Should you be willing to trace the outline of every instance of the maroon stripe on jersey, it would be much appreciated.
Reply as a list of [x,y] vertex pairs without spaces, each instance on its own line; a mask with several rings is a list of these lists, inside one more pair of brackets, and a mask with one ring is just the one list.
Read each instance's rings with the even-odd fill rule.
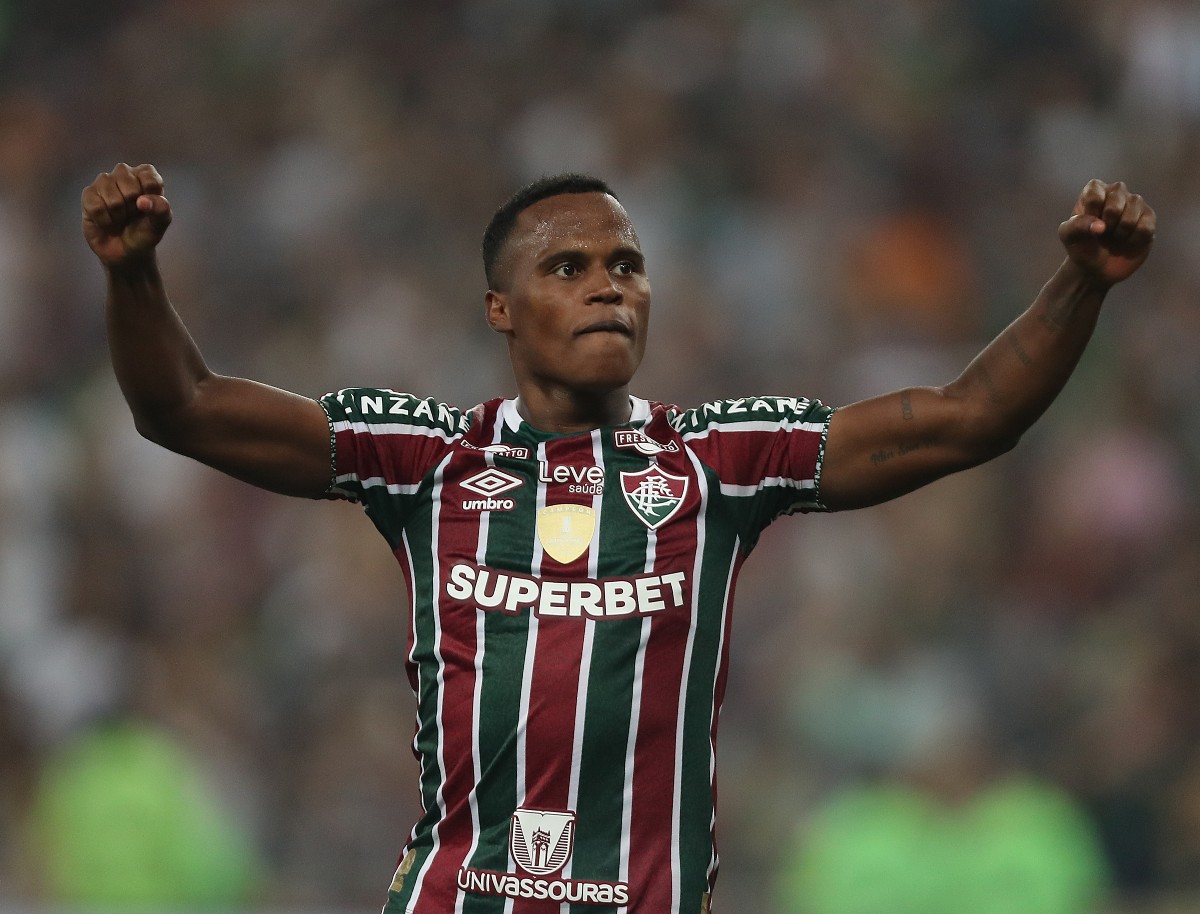
[[[466,610],[449,612],[444,605],[445,555],[475,554],[479,535],[481,512],[463,512],[460,507],[461,492],[456,480],[462,476],[463,461],[470,461],[469,473],[483,465],[482,454],[456,453],[444,468],[436,539],[438,553],[434,565],[436,576],[435,609],[440,627],[438,652],[443,662],[440,715],[438,726],[444,776],[439,795],[446,805],[444,818],[434,827],[436,849],[429,858],[419,892],[421,910],[453,911],[458,893],[455,874],[468,856],[474,829],[468,798],[475,781],[473,758],[473,719],[477,641],[476,612]],[[462,515],[452,523],[447,522],[452,514]]]
[[[646,649],[640,713],[634,763],[629,876],[630,892],[639,911],[672,912],[673,896],[672,858],[679,852],[663,837],[670,834],[674,811],[676,741],[679,722],[681,690],[692,612],[693,589],[699,585],[695,575],[699,520],[702,507],[693,474],[683,465],[684,455],[660,455],[659,465],[665,472],[693,477],[678,517],[658,529],[655,550],[655,567],[687,567],[685,605],[666,614],[653,617]],[[665,859],[648,849],[665,847],[669,856]]]
[[[526,722],[525,795],[522,805],[539,810],[567,810],[570,791],[570,767],[563,759],[564,746],[570,746],[576,723],[576,702],[572,697],[577,696],[587,620],[569,618],[539,618],[530,691],[530,703]],[[582,434],[546,442],[546,465],[550,474],[558,465],[577,469],[595,466],[591,434]],[[587,577],[589,551],[586,547],[580,555],[566,564],[542,551],[541,574],[578,580]],[[550,506],[564,504],[592,505],[591,495],[569,492],[570,482],[546,482],[545,505]],[[558,902],[529,902],[520,904],[520,912],[558,912],[562,908]]]
[[[728,679],[730,644],[736,583],[746,556],[739,548],[731,565],[723,622],[723,632],[714,692],[714,706],[710,729],[710,739],[715,759],[717,753],[719,716],[723,703]],[[719,856],[717,842],[716,814],[718,806],[718,780],[714,769],[711,774],[713,802],[713,820],[711,829],[712,855],[709,866],[709,886],[714,885]]]
[[785,431],[740,430],[732,424],[723,429],[714,429],[706,434],[687,438],[687,444],[705,464],[716,469],[722,482],[733,485],[756,486],[765,479],[775,477],[793,480],[812,480],[815,476],[822,438],[821,429]]
[[390,435],[359,433],[344,427],[336,432],[337,450],[337,475],[352,474],[360,479],[379,478],[388,484],[415,485],[427,476],[433,464],[445,453],[448,443],[446,437],[432,437],[418,433],[402,432]]

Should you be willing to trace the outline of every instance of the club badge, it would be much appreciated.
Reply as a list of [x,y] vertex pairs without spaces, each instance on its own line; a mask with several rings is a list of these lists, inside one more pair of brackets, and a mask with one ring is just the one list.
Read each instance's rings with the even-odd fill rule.
[[652,465],[639,472],[621,472],[621,487],[626,502],[635,515],[653,531],[664,524],[678,511],[686,496],[688,481],[686,477],[678,476],[664,472],[657,465]]

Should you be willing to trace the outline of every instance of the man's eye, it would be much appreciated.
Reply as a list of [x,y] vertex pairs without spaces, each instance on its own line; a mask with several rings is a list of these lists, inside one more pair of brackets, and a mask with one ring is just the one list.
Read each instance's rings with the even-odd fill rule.
[[572,277],[578,274],[578,269],[573,263],[564,263],[556,267],[553,273],[556,275],[566,278]]
[[613,271],[619,275],[624,276],[632,275],[635,271],[634,265],[628,261],[618,262],[613,268]]

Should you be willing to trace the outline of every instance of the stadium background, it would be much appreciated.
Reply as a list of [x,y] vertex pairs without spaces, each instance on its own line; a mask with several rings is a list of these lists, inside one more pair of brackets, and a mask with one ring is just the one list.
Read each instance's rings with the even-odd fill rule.
[[[1031,299],[1062,257],[1054,231],[1087,178],[1124,179],[1159,210],[1159,241],[1147,268],[1117,293],[1070,388],[1012,455],[866,513],[785,520],[766,535],[742,581],[722,738],[720,911],[853,914],[855,883],[890,886],[893,912],[920,895],[929,910],[971,910],[965,871],[1000,872],[955,850],[989,846],[1010,867],[986,898],[1045,883],[1046,912],[1200,910],[1200,527],[1195,483],[1200,452],[1200,10],[1189,0],[811,0],[441,0],[437,2],[0,2],[0,911],[59,910],[93,903],[279,911],[375,910],[416,809],[410,694],[401,672],[403,583],[382,541],[354,508],[270,497],[140,441],[119,396],[103,347],[101,274],[79,235],[78,192],[117,160],[158,164],[177,216],[161,251],[171,295],[214,367],[314,395],[349,384],[392,386],[466,405],[510,388],[503,344],[484,327],[478,238],[493,207],[519,182],[566,168],[599,172],[617,187],[642,234],[655,291],[653,333],[636,392],[677,403],[748,393],[804,394],[839,403],[908,383],[942,383]],[[824,877],[813,889],[794,887],[816,860]]]

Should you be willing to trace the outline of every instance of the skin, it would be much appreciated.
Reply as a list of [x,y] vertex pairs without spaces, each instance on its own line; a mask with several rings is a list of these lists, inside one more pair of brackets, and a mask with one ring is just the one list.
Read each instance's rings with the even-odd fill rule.
[[[1058,233],[1067,257],[1030,306],[948,385],[901,390],[846,406],[835,412],[828,435],[821,494],[830,509],[855,508],[884,501],[1008,451],[1061,391],[1091,336],[1109,288],[1133,274],[1148,257],[1155,231],[1155,211],[1122,183],[1088,182]],[[252,381],[215,374],[208,367],[166,295],[154,251],[172,220],[162,180],[152,165],[121,166],[99,176],[82,194],[84,236],[106,271],[109,344],[116,375],[140,432],[151,440],[260,487],[292,495],[320,497],[330,482],[328,429],[323,411],[315,401]],[[521,214],[501,259],[498,287],[487,292],[484,311],[489,324],[507,339],[522,416],[538,429],[573,432],[623,423],[629,416],[629,385],[644,353],[651,295],[637,234],[620,204],[607,194],[563,194],[536,203]]]
[[650,287],[637,233],[617,199],[603,193],[564,194],[537,202],[519,214],[512,237],[501,256],[501,288],[487,291],[486,318],[493,329],[505,335],[519,393],[518,408],[524,418],[536,427],[552,432],[573,432],[626,422],[630,413],[628,386],[644,355],[650,303]]

